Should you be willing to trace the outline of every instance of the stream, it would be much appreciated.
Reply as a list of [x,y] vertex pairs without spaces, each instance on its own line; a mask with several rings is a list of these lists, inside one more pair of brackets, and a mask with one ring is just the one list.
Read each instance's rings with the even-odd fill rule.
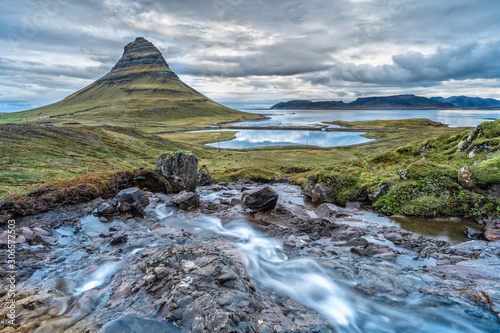
[[[500,289],[500,246],[482,241],[468,241],[456,232],[427,232],[428,237],[412,232],[418,222],[399,217],[390,219],[369,211],[335,207],[336,218],[325,216],[325,206],[314,205],[304,198],[299,187],[287,184],[273,184],[272,188],[280,195],[277,210],[266,213],[251,213],[239,204],[229,205],[228,201],[241,198],[241,191],[253,191],[263,186],[256,183],[232,183],[198,188],[202,205],[199,211],[187,212],[166,204],[173,195],[152,194],[144,217],[116,217],[105,223],[91,214],[99,201],[46,213],[20,221],[20,227],[47,230],[43,225],[58,225],[45,239],[45,244],[32,245],[20,244],[19,321],[27,327],[26,332],[103,332],[180,332],[261,332],[302,331],[329,332],[498,332],[500,327],[497,309]],[[439,228],[465,229],[467,223],[448,221]],[[334,221],[334,228],[326,237],[324,221]],[[478,299],[485,294],[486,304]]]

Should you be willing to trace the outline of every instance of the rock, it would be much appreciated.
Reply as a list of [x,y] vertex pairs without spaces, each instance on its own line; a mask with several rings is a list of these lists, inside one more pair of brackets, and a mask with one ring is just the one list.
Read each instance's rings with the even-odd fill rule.
[[368,194],[368,197],[371,202],[374,203],[382,196],[385,194],[386,194],[390,187],[391,187],[394,185],[390,182],[385,184],[379,183],[378,186],[379,186],[378,190],[373,193]]
[[333,218],[337,216],[339,214],[341,214],[342,208],[339,207],[331,203],[323,203],[314,210],[314,211],[318,217],[323,218]]
[[149,199],[146,195],[141,189],[137,188],[131,188],[120,191],[113,200],[116,202],[116,207],[119,212],[126,213],[130,213],[136,216],[143,216],[144,210],[149,204]]
[[464,187],[469,188],[473,188],[474,186],[473,182],[471,178],[470,167],[470,165],[465,165],[458,173],[458,183]]
[[310,197],[312,197],[312,193],[314,188],[317,183],[317,181],[316,179],[312,177],[308,177],[305,183],[304,188],[304,194]]
[[99,221],[105,223],[109,222],[107,218],[102,216],[100,218],[99,216]]
[[485,229],[484,236],[488,241],[500,241],[500,220],[498,219],[492,219],[488,220],[484,220],[485,224],[484,229]]
[[322,237],[316,232],[311,233],[313,234],[309,234],[309,239],[313,240],[311,241],[316,241],[320,239]]
[[242,197],[243,204],[255,212],[264,211],[268,211],[274,209],[276,205],[278,199],[278,195],[271,187],[267,186],[266,187]]
[[138,169],[134,175],[134,180],[141,189],[151,191],[157,193],[172,193],[172,186],[168,180],[167,180],[157,171],[149,169]]
[[198,193],[183,191],[173,197],[170,201],[174,206],[178,207],[183,210],[190,210],[198,208],[200,204],[199,197]]
[[111,204],[112,203],[106,202],[102,202],[97,208],[97,214],[100,215],[112,215],[117,213],[116,207]]
[[318,184],[316,184],[313,189],[312,191],[311,200],[315,203],[327,203],[332,201],[332,198],[333,188],[326,186]]
[[294,248],[296,247],[296,243],[295,240],[291,239],[288,239],[283,242],[283,248],[288,249]]
[[110,245],[116,245],[126,243],[128,239],[126,235],[119,235],[121,236],[117,236],[112,239],[111,238]]
[[457,148],[457,149],[456,153],[465,151],[469,146],[476,138],[480,138],[484,136],[482,129],[478,126],[473,130],[471,131],[467,138],[460,141]]
[[242,203],[240,199],[232,198],[229,204],[232,206],[240,205]]
[[407,179],[407,170],[403,169],[400,169],[397,171],[400,177],[400,179],[406,181]]
[[34,235],[33,231],[26,227],[22,227],[24,228],[20,228],[20,234],[24,236],[27,240],[31,240],[32,239]]
[[476,230],[469,227],[466,227],[466,229],[465,234],[466,234],[468,238],[477,240],[478,239],[483,239],[484,237],[484,233],[481,232]]
[[159,156],[157,162],[157,168],[166,179],[171,183],[173,192],[176,193],[180,192],[184,190],[194,192],[197,186],[198,172],[198,161],[194,153],[186,152],[176,152],[174,153],[170,153]]
[[211,185],[213,181],[208,169],[204,164],[198,171],[198,185],[201,186],[207,186]]
[[361,204],[358,202],[346,202],[346,208],[351,209],[357,209],[361,208]]

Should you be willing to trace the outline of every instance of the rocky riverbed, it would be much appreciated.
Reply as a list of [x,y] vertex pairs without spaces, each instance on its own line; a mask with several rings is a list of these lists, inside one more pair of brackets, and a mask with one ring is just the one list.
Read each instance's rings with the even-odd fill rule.
[[[198,187],[199,203],[179,208],[170,203],[173,196],[148,192],[144,210],[131,210],[124,204],[110,215],[102,214],[104,199],[58,209],[16,221],[17,236],[16,326],[5,326],[0,332],[322,332],[497,332],[500,328],[500,243],[475,240],[454,244],[441,239],[427,237],[405,230],[353,205],[351,209],[328,204],[314,205],[303,196],[299,187],[287,184],[272,184],[269,189],[277,194],[277,201],[273,205],[269,190],[265,190],[264,202],[258,203],[247,198],[267,185],[246,181]],[[0,245],[1,258],[6,260],[6,245]],[[1,320],[7,319],[8,309],[2,309]],[[2,290],[0,300],[3,305],[8,296]],[[7,274],[2,272],[2,282]]]

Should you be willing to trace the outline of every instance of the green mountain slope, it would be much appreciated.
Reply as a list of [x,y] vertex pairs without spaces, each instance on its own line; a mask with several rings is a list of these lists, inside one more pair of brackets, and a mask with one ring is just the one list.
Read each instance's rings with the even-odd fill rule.
[[211,100],[184,83],[179,78],[169,67],[159,50],[152,43],[139,36],[135,41],[126,45],[123,55],[109,73],[88,86],[53,104],[31,110],[0,116],[0,121],[6,122],[25,121],[26,116],[28,121],[38,120],[39,117],[47,117],[39,120],[52,122],[69,121],[103,121],[153,123],[213,123],[232,120],[258,118],[257,115],[237,111],[223,106]]

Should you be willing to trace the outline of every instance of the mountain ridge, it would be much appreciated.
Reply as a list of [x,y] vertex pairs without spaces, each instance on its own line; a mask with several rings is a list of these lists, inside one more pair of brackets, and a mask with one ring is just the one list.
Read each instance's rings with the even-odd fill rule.
[[483,108],[500,107],[500,101],[492,98],[468,97],[470,96],[459,95],[461,96],[452,96],[447,98],[439,97],[431,97],[430,99],[441,102],[449,103],[454,105],[458,107],[469,108]]
[[272,106],[270,109],[326,109],[351,109],[355,110],[370,109],[456,109],[457,107],[452,104],[435,101],[425,97],[417,96],[410,94],[403,95],[383,96],[366,97],[359,98],[354,101],[349,103],[345,103],[342,101],[330,101],[314,102],[307,100],[296,100],[278,103]]

